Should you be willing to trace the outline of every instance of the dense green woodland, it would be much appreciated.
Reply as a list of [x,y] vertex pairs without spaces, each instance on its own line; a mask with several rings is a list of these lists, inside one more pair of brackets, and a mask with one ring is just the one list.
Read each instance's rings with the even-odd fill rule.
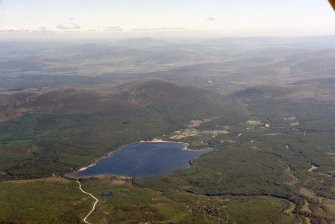
[[243,112],[234,110],[236,106],[215,96],[204,96],[193,101],[176,100],[154,103],[144,108],[120,112],[108,113],[69,114],[55,115],[29,114],[17,119],[0,124],[0,170],[4,172],[0,177],[2,179],[33,178],[47,176],[57,173],[61,175],[83,166],[91,163],[98,158],[124,145],[147,139],[152,139],[172,132],[181,128],[191,120],[208,116],[213,117],[225,114],[232,118],[231,122],[238,121],[243,116]]
[[[335,187],[334,175],[335,135],[335,104],[330,102],[296,101],[285,99],[269,99],[262,97],[242,99],[223,97],[218,94],[206,91],[200,96],[183,98],[167,97],[156,99],[144,106],[120,112],[62,113],[28,113],[16,119],[5,121],[0,124],[0,178],[0,221],[18,221],[30,223],[80,223],[91,207],[93,200],[79,192],[76,182],[58,177],[91,163],[123,145],[155,138],[174,140],[175,131],[195,133],[177,139],[189,143],[191,148],[212,148],[213,150],[200,158],[192,161],[189,169],[179,171],[167,176],[151,179],[124,179],[112,177],[82,180],[83,188],[100,198],[97,209],[88,219],[93,223],[259,223],[334,223]],[[190,121],[209,119],[196,127],[187,127]],[[99,196],[106,192],[114,192],[116,196],[108,198]],[[49,177],[53,175],[58,176],[50,179],[28,180],[36,178]],[[312,165],[316,166],[317,170],[310,170]]]

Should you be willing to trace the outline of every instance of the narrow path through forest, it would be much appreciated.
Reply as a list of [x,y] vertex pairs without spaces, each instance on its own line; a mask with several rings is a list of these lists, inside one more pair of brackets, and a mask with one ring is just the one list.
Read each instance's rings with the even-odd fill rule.
[[88,214],[87,214],[83,220],[86,224],[93,224],[89,222],[88,223],[87,218],[95,211],[97,203],[99,202],[98,198],[97,198],[92,194],[82,189],[82,186],[79,180],[75,181],[78,183],[80,191],[85,194],[88,195],[95,200],[94,204],[93,204],[92,208]]

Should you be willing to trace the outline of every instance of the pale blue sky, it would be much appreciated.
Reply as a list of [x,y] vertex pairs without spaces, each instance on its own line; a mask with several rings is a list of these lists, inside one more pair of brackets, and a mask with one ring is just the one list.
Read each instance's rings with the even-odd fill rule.
[[51,30],[59,33],[67,31],[66,33],[96,31],[113,33],[120,32],[129,34],[142,32],[147,33],[185,33],[197,35],[248,36],[273,35],[287,36],[294,35],[314,35],[335,34],[335,14],[328,4],[328,0],[4,0],[0,1],[0,30]]

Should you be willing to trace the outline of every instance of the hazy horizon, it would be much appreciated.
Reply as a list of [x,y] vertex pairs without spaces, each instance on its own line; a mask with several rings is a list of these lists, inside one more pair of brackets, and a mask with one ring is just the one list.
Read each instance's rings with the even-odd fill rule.
[[334,13],[327,0],[298,0],[294,1],[284,0],[278,3],[262,0],[258,0],[249,5],[242,0],[231,1],[223,0],[211,0],[207,1],[201,0],[178,0],[163,1],[143,0],[139,3],[134,0],[125,0],[121,2],[115,0],[109,1],[105,0],[91,1],[85,0],[53,1],[32,0],[28,1],[16,0],[0,0],[0,40],[20,39],[84,39],[149,37],[160,38],[196,38],[268,36],[312,36],[335,35],[335,22]]

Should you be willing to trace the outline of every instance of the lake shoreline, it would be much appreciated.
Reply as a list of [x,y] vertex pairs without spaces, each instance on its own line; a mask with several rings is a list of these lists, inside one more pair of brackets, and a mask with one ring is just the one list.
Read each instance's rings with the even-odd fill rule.
[[75,171],[64,175],[65,178],[73,179],[77,180],[78,179],[82,179],[95,178],[107,176],[113,176],[128,179],[134,178],[134,177],[118,175],[108,174],[95,175],[84,177],[77,177],[76,174],[80,172],[82,172],[92,167],[96,166],[98,162],[111,156],[115,153],[119,151],[124,150],[125,148],[135,144],[155,143],[178,144],[184,146],[179,150],[183,151],[194,152],[209,152],[213,150],[214,149],[209,148],[197,150],[190,149],[189,147],[189,143],[172,141],[170,141],[154,138],[156,139],[150,140],[142,140],[136,143],[130,143],[130,144],[119,147],[118,149],[108,153],[104,156],[100,157],[100,158],[95,160],[95,162],[91,163],[91,164],[84,167],[82,167]]

